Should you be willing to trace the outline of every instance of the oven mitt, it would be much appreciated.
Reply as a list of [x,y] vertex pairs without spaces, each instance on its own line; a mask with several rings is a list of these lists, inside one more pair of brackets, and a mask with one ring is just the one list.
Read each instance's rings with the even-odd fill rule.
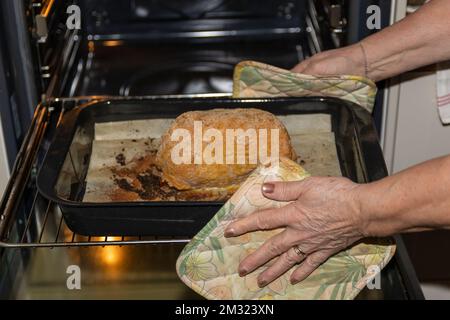
[[266,181],[290,181],[301,180],[307,177],[308,173],[296,163],[287,159],[280,159],[280,163],[269,167],[259,166],[249,177],[238,190],[213,218],[186,246],[177,260],[176,267],[179,277],[185,284],[204,297],[210,299],[352,299],[375,277],[394,255],[395,247],[391,239],[376,239],[360,243],[330,258],[316,270],[305,280],[295,285],[290,284],[290,275],[295,267],[263,289],[257,286],[257,277],[268,265],[263,266],[241,279],[237,272],[238,266],[242,259],[260,247],[262,243],[282,230],[260,231],[250,233],[234,238],[224,238],[224,229],[233,220],[244,217],[258,210],[283,206],[288,203],[269,200],[261,194],[261,186]]
[[337,76],[315,76],[296,73],[265,64],[253,61],[243,61],[237,65],[234,72],[233,93],[233,97],[237,98],[289,97],[325,96],[338,98],[352,102],[359,105],[372,114],[377,88],[374,82],[364,77],[347,75]]

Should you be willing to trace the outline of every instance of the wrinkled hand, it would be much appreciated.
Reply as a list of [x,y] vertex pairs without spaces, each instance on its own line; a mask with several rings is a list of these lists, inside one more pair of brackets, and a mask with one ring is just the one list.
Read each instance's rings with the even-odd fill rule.
[[[267,198],[279,201],[294,201],[281,208],[262,210],[232,223],[225,229],[225,237],[231,237],[238,236],[255,230],[268,230],[285,227],[285,230],[269,239],[257,250],[245,258],[239,265],[239,276],[245,276],[272,259],[276,258],[270,266],[258,276],[258,286],[263,287],[279,277],[292,268],[295,264],[300,264],[292,274],[290,281],[294,284],[303,280],[332,255],[346,248],[356,241],[364,237],[362,229],[364,224],[361,217],[360,206],[358,202],[358,184],[344,178],[311,177],[299,182],[276,182],[263,184],[262,192]],[[293,248],[297,246],[305,256]]]
[[293,68],[292,71],[295,72],[313,75],[325,76],[330,75],[350,75],[365,76],[365,60],[363,52],[359,45],[353,45],[351,46],[322,52],[315,55],[310,58],[303,61]]

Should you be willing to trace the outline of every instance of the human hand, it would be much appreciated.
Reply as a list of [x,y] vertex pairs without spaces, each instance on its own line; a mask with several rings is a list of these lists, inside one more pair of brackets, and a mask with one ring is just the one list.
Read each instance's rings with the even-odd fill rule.
[[233,237],[257,230],[269,230],[285,227],[285,230],[269,239],[257,250],[248,256],[240,263],[238,271],[240,276],[245,276],[271,260],[275,258],[274,263],[258,276],[258,285],[263,287],[278,278],[297,264],[301,263],[292,274],[290,280],[293,285],[303,280],[332,255],[346,248],[353,243],[365,236],[363,232],[364,223],[362,216],[358,199],[358,184],[344,178],[311,177],[299,182],[276,182],[264,184],[262,190],[265,197],[279,201],[293,201],[282,208],[262,210],[232,223],[225,230],[225,237]]
[[292,70],[294,72],[313,75],[323,76],[338,75],[349,75],[366,76],[365,56],[361,46],[358,44],[338,49],[321,52],[303,61],[294,67]]

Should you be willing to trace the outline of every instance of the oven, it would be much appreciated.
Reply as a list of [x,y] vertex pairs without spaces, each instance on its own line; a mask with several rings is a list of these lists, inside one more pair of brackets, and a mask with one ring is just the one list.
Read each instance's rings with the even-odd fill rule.
[[[288,69],[304,59],[318,52],[351,43],[364,35],[360,24],[354,16],[368,3],[377,1],[309,0],[240,1],[228,0],[165,1],[153,0],[79,0],[69,1],[47,0],[5,0],[0,4],[4,18],[0,39],[0,83],[5,89],[1,95],[3,128],[10,128],[7,146],[11,170],[0,208],[0,298],[114,298],[197,299],[196,295],[181,283],[174,270],[176,258],[190,237],[158,236],[83,236],[68,230],[58,205],[40,195],[36,187],[36,177],[62,116],[68,111],[83,103],[98,99],[125,101],[129,99],[196,99],[230,97],[233,68],[241,60],[256,60]],[[397,237],[397,254],[382,274],[382,290],[363,290],[359,299],[419,299],[423,297],[401,237]],[[68,290],[67,278],[72,266],[79,266],[83,274],[83,290]],[[388,1],[380,1],[380,5],[386,6]]]

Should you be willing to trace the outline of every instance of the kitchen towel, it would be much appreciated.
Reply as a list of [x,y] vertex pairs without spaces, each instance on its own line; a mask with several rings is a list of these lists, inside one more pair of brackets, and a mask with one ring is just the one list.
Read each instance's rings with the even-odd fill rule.
[[446,63],[448,64],[442,66],[437,72],[437,102],[438,110],[441,120],[443,124],[450,124],[450,63]]
[[261,194],[261,185],[267,181],[299,181],[310,175],[298,164],[288,159],[280,159],[280,163],[269,167],[261,166],[257,168],[223,207],[217,213],[209,223],[198,233],[182,251],[176,263],[176,270],[181,280],[188,286],[201,295],[209,299],[275,299],[279,300],[294,299],[353,299],[372,279],[376,277],[393,256],[395,251],[395,245],[392,239],[367,239],[330,258],[303,281],[295,285],[291,285],[289,279],[294,267],[285,274],[264,288],[258,288],[256,277],[272,263],[271,261],[244,277],[240,277],[237,272],[240,261],[258,248],[268,239],[283,229],[253,232],[234,238],[224,238],[224,231],[228,224],[237,219],[252,214],[257,210],[282,207],[288,203],[269,200]]
[[233,91],[233,97],[238,98],[261,97],[294,97],[321,96],[334,97],[356,103],[371,113],[373,110],[377,89],[375,83],[364,77],[348,75],[336,76],[315,76],[296,73],[269,65],[253,61],[243,61],[237,65],[234,72]]

